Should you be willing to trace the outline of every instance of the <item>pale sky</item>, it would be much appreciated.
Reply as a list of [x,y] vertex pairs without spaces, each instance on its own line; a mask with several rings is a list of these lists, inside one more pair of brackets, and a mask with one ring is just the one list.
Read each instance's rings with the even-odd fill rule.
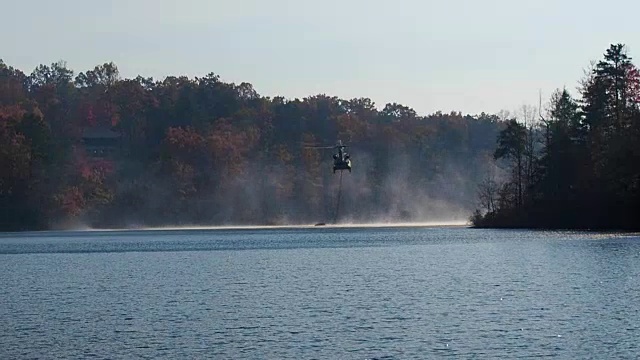
[[511,0],[341,0],[228,0],[121,0],[105,1],[83,0],[6,0],[1,6],[3,14],[0,24],[0,59],[28,74],[39,64],[64,60],[77,73],[114,60],[123,77],[145,76],[160,80],[169,75],[203,76],[212,71],[228,82],[250,82],[261,95],[299,98],[322,93],[343,98],[370,97],[380,109],[386,102],[398,102],[413,108],[422,116],[436,111],[470,113],[512,111],[524,105],[537,105],[539,89],[545,100],[555,88],[566,86],[573,93],[590,61],[600,59],[610,43],[625,43],[636,64],[640,58],[640,1],[546,0],[525,1]]

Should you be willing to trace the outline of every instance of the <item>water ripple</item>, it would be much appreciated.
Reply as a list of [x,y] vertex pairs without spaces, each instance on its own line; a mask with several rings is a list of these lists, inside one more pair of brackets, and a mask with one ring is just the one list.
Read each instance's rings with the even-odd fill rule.
[[0,236],[0,358],[103,358],[116,359],[145,358],[390,359],[446,357],[463,358],[634,358],[640,351],[637,342],[640,320],[640,240],[636,234],[594,234],[575,232],[544,232],[473,230],[464,228],[428,228],[420,229],[367,229],[198,232],[130,232],[80,235]]

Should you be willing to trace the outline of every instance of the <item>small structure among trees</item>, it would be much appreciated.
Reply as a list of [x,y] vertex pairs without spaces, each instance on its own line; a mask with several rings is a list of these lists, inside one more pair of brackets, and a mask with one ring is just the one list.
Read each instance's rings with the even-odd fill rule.
[[82,137],[83,144],[88,155],[92,157],[103,157],[112,156],[116,154],[119,147],[121,135],[116,132],[106,127],[92,127],[84,130]]

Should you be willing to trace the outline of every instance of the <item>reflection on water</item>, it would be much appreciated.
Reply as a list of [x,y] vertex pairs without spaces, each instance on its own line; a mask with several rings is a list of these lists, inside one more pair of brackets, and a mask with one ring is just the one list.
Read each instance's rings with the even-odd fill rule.
[[462,227],[435,227],[427,228],[332,228],[95,232],[2,235],[0,245],[0,358],[271,358],[389,359],[455,357],[506,358],[550,356],[564,358],[633,358],[640,353],[637,340],[640,328],[640,237],[633,234],[595,234],[561,232],[473,230]]

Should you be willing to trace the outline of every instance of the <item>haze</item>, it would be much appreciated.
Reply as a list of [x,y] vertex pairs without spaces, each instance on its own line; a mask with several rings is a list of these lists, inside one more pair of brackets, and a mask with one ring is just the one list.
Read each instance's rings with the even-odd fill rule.
[[501,0],[482,1],[462,0],[438,1],[411,0],[395,2],[376,0],[346,2],[333,0],[319,2],[278,0],[192,1],[91,1],[69,0],[61,2],[25,0],[3,3],[3,20],[0,24],[3,48],[1,56],[7,64],[29,72],[38,64],[66,60],[70,68],[81,72],[104,62],[115,61],[123,77],[147,76],[161,79],[168,75],[202,76],[210,72],[218,73],[225,82],[251,82],[259,93],[266,96],[302,97],[322,93],[343,98],[370,97],[380,108],[387,102],[399,102],[425,114],[439,110],[475,113],[515,109],[524,104],[537,104],[539,90],[546,98],[554,88],[566,86],[573,92],[589,59],[597,59],[610,43],[625,43],[632,54],[640,48],[640,36],[637,25],[640,2],[614,0],[606,2],[541,0],[533,2]]

